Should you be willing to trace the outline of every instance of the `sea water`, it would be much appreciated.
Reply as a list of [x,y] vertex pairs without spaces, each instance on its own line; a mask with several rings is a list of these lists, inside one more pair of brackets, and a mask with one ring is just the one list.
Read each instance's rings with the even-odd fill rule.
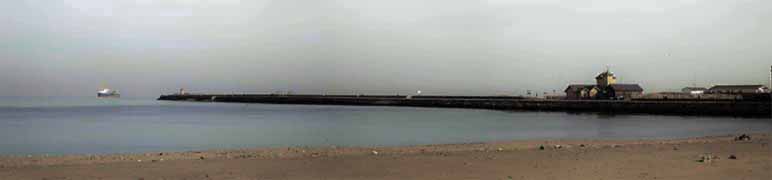
[[494,141],[545,139],[641,139],[680,138],[743,133],[772,132],[772,118],[758,118],[642,115],[616,115],[585,113],[506,111],[467,109],[368,106],[281,105],[269,104],[241,104],[157,101],[151,98],[143,99],[99,99],[91,97],[0,97],[0,155],[53,154],[85,154],[126,153],[264,147],[296,147],[359,146],[357,147],[489,142]]

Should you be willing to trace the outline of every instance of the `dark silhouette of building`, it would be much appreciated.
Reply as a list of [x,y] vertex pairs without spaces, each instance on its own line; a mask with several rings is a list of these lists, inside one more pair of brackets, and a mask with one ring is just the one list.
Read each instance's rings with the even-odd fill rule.
[[769,92],[769,88],[763,85],[714,85],[713,87],[709,88],[707,92],[709,93],[720,94],[742,94],[763,93],[767,93]]
[[568,86],[564,91],[566,94],[566,99],[628,99],[640,97],[643,95],[643,88],[637,84],[616,84],[617,79],[611,71],[606,70],[595,77],[596,81],[596,85],[580,84],[573,84]]

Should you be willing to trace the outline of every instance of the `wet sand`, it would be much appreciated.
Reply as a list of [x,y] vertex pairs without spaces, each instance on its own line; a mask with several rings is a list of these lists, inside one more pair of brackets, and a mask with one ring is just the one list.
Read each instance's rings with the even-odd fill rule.
[[521,141],[401,147],[377,147],[271,148],[162,153],[97,155],[35,156],[0,156],[0,179],[207,179],[594,179],[769,179],[772,175],[772,151],[770,134],[751,134],[751,141],[736,141],[734,135],[667,140],[573,140]]

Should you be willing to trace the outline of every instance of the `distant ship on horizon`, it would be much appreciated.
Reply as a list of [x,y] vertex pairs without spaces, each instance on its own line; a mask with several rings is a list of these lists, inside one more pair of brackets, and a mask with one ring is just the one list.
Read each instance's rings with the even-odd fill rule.
[[118,92],[118,91],[107,88],[106,88],[97,92],[97,97],[100,98],[119,98],[120,96],[120,94]]

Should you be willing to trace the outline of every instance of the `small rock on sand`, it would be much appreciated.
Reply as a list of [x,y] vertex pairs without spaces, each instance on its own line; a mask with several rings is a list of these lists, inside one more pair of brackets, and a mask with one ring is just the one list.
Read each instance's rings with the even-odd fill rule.
[[715,159],[719,159],[718,158],[710,154],[705,154],[703,155],[702,155],[698,161],[698,162],[707,163],[713,163],[711,162]]
[[539,148],[540,150],[544,150],[546,148],[542,145],[540,145]]
[[372,155],[377,155],[380,153],[376,151],[372,151],[372,153],[371,151]]
[[743,134],[735,138],[735,141],[750,141],[751,139],[751,137],[750,136],[746,134]]
[[727,158],[735,160],[738,158],[734,155],[731,155]]

